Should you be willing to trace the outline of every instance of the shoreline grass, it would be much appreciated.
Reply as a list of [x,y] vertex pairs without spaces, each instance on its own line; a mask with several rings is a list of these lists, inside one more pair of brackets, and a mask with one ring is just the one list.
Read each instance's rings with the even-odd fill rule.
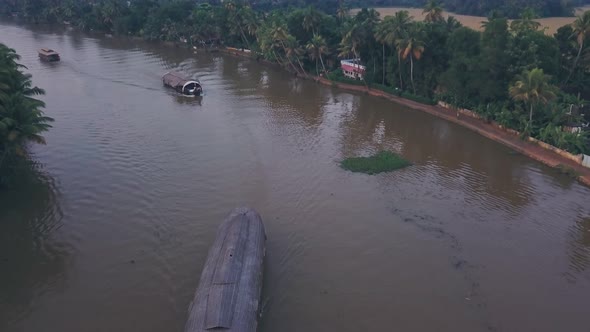
[[576,170],[568,166],[561,164],[560,163],[557,167],[557,169],[560,173],[565,175],[573,179],[577,179],[580,175]]
[[345,159],[341,161],[340,165],[343,169],[357,173],[361,173],[373,175],[385,172],[389,172],[403,168],[412,165],[411,163],[395,153],[388,151],[381,151],[369,157],[354,157]]

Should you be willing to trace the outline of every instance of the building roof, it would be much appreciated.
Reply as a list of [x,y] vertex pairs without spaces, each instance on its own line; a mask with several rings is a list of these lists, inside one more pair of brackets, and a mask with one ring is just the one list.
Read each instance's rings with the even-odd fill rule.
[[367,68],[366,67],[360,64],[360,59],[344,59],[346,60],[341,60],[341,64],[342,68],[352,71],[363,71]]
[[43,48],[39,50],[39,53],[45,55],[49,56],[54,55],[60,55],[57,52],[51,49],[45,48]]
[[168,72],[170,73],[166,73],[163,77],[164,82],[169,85],[172,86],[181,86],[185,84],[188,80],[178,73],[174,72]]

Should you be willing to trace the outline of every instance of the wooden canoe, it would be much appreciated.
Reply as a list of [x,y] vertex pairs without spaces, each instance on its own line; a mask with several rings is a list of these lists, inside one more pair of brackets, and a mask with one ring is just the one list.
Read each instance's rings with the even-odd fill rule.
[[185,328],[185,332],[206,332],[221,330],[229,332],[255,332],[257,328],[263,271],[263,263],[265,252],[265,231],[260,215],[252,209],[246,208],[238,208],[231,213],[219,227],[216,238],[209,252],[194,299],[189,309],[189,316]]

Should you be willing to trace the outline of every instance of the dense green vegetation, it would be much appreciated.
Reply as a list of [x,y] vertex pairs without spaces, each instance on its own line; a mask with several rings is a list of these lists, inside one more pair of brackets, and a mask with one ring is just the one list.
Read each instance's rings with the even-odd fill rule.
[[[457,107],[471,109],[486,119],[525,133],[574,153],[589,152],[587,133],[573,134],[563,130],[564,125],[586,123],[589,119],[583,119],[584,98],[590,98],[590,11],[578,17],[574,24],[561,27],[554,36],[547,36],[533,19],[539,13],[531,0],[527,3],[532,6],[519,13],[520,19],[510,22],[497,10],[483,23],[481,32],[464,27],[453,17],[444,18],[441,3],[431,0],[425,5],[426,20],[418,23],[405,10],[383,19],[376,10],[363,9],[352,17],[341,1],[322,2],[322,7],[331,2],[330,15],[313,7],[261,10],[266,2],[257,2],[254,8],[241,1],[217,3],[199,3],[189,0],[93,0],[86,1],[64,0],[14,0],[1,3],[0,11],[33,22],[65,22],[82,29],[122,35],[138,36],[150,40],[171,41],[197,47],[207,47],[219,43],[229,46],[252,49],[258,58],[277,63],[289,70],[303,75],[318,74],[340,81],[348,81],[338,72],[339,58],[359,58],[367,70],[364,81],[353,83],[365,85],[426,103],[439,99]],[[512,5],[526,2],[510,1]]]
[[412,164],[395,153],[387,151],[381,151],[370,157],[356,157],[344,159],[341,163],[341,167],[349,171],[363,173],[371,175],[384,172],[388,172],[406,167]]
[[23,73],[23,66],[18,63],[19,57],[14,50],[0,43],[0,185],[5,182],[16,158],[26,156],[26,145],[30,142],[44,144],[45,140],[40,134],[50,128],[49,123],[54,119],[44,116],[42,110],[45,104],[32,96],[43,94],[43,90],[33,86],[30,75]]

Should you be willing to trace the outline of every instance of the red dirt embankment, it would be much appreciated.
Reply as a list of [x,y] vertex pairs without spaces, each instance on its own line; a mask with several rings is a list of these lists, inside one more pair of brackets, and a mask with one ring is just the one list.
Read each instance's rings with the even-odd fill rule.
[[576,162],[557,153],[530,142],[522,140],[517,136],[493,125],[471,116],[461,115],[456,111],[438,106],[427,105],[386,93],[380,90],[370,89],[365,87],[330,81],[324,78],[315,78],[319,83],[330,86],[334,86],[345,90],[363,92],[373,96],[381,97],[402,105],[425,112],[446,120],[460,125],[478,133],[483,136],[500,143],[520,153],[551,167],[556,168],[560,166],[573,169],[578,175],[577,179],[585,185],[590,186],[590,168],[587,168]]

